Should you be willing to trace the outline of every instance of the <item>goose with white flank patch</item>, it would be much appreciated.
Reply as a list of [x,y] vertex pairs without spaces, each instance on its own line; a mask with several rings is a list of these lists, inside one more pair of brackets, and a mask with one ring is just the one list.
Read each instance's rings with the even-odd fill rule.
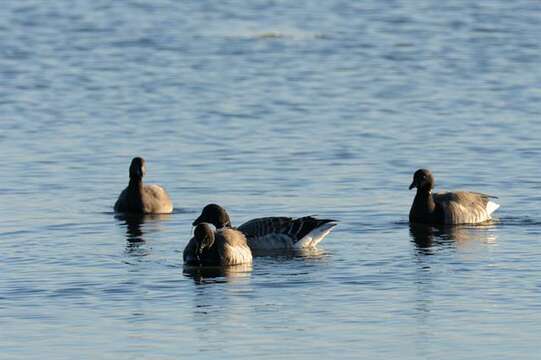
[[[336,220],[326,219],[318,219],[311,216],[301,217],[302,218],[278,217],[272,217],[256,218],[245,223],[236,228],[246,236],[249,247],[253,250],[269,250],[313,248],[330,233],[330,232],[337,224]],[[207,222],[213,224],[217,229],[228,228],[233,228],[229,216],[223,207],[215,204],[210,204],[205,206],[200,216],[191,224],[195,226],[203,222]]]
[[409,189],[417,188],[417,192],[410,210],[409,219],[410,223],[441,224],[478,224],[491,220],[491,214],[501,206],[490,200],[493,196],[475,192],[454,192],[432,193],[435,181],[431,171],[424,169],[419,169],[415,173]]

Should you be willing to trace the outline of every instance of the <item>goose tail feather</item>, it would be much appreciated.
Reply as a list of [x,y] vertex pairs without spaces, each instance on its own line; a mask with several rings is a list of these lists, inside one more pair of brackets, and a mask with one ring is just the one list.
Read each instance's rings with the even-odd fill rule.
[[298,249],[305,248],[310,248],[314,247],[326,237],[337,224],[337,220],[327,219],[323,219],[321,220],[317,219],[317,225],[295,243],[294,247]]
[[498,203],[492,201],[488,201],[486,207],[487,214],[490,216],[493,212],[497,210],[500,206]]

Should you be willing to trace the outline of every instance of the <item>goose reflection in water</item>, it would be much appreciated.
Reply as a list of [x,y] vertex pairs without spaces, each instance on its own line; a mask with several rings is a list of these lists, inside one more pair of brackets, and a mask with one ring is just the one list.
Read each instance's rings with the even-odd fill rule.
[[496,236],[492,229],[494,229],[494,222],[481,225],[446,225],[438,226],[422,224],[410,224],[410,235],[418,250],[423,253],[428,254],[432,254],[432,249],[454,247],[460,248],[468,246],[474,241],[478,243],[492,244],[496,242]]
[[193,279],[196,284],[215,283],[221,283],[245,279],[250,277],[252,269],[252,264],[239,264],[241,265],[223,266],[193,266],[185,265],[183,269],[183,275]]
[[[155,231],[161,221],[169,219],[172,215],[168,214],[116,214],[115,217],[119,221],[121,226],[126,226],[126,242],[127,240],[126,251],[129,253],[140,251],[140,247],[145,243],[144,236],[145,232],[150,232]],[[150,229],[144,230],[145,224],[154,224]]]
[[254,257],[268,257],[278,261],[282,260],[287,261],[294,259],[305,260],[325,260],[329,254],[322,249],[315,247],[312,248],[290,249],[257,250],[252,251]]
[[[183,275],[193,279],[196,284],[223,283],[233,281],[242,281],[250,278],[252,270],[252,264],[245,264],[229,266],[193,266],[185,264],[183,268]],[[262,261],[284,262],[293,260],[308,261],[325,261],[330,254],[319,248],[305,248],[301,249],[286,249],[264,250],[256,250],[252,252],[254,257],[263,258],[268,258]]]

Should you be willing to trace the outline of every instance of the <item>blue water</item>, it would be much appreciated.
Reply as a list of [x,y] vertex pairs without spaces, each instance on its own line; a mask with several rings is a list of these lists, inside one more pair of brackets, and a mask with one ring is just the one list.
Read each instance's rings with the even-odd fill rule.
[[[0,151],[2,158],[0,194],[0,358],[176,359],[180,358],[297,359],[327,358],[414,359],[537,359],[541,319],[541,195],[541,119],[541,4],[534,1],[380,1],[160,1],[6,0],[0,7]],[[191,222],[209,201],[226,206],[235,225],[258,216],[299,216],[312,214],[339,219],[341,224],[313,252],[256,257],[252,268],[213,272],[187,272],[182,267],[181,251],[191,235]],[[492,226],[410,230],[406,217],[414,194],[407,189],[415,168],[431,168],[439,190],[467,189],[499,196],[498,222]],[[112,204],[127,183],[130,158],[138,154],[147,160],[147,183],[161,183],[172,196],[176,210],[172,215],[133,224],[112,215]]]

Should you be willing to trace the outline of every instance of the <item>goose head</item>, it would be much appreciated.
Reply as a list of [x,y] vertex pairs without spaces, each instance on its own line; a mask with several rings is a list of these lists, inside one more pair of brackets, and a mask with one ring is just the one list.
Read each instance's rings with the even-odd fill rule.
[[430,191],[433,189],[435,181],[433,175],[429,170],[425,169],[420,169],[415,172],[413,177],[413,181],[409,187],[410,190],[416,187],[420,191]]
[[130,177],[130,178],[135,179],[140,179],[144,176],[146,172],[145,161],[142,157],[136,157],[132,159],[129,171]]
[[195,250],[196,252],[196,258],[200,258],[200,257],[206,249],[210,249],[213,246],[215,239],[214,231],[213,230],[208,223],[201,223],[197,225],[194,231],[194,237],[197,245]]
[[209,204],[204,207],[201,214],[192,224],[192,227],[204,222],[209,223],[213,225],[218,229],[225,227],[231,227],[231,222],[229,216],[224,208],[216,204]]

